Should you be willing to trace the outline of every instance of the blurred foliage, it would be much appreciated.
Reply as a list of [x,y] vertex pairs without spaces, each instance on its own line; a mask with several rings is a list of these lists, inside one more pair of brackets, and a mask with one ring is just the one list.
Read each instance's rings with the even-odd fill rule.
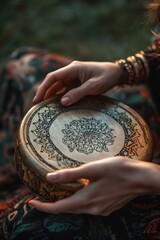
[[112,60],[126,56],[146,47],[150,44],[151,31],[148,23],[144,23],[147,21],[145,8],[147,0],[127,1],[129,0],[44,0],[10,0],[1,2],[0,17],[0,28],[1,34],[0,43],[1,49],[0,56],[0,61],[4,61],[2,60],[15,49],[24,46],[33,46],[45,49],[49,51],[55,52],[70,56],[74,59],[85,60],[95,60],[99,61]]

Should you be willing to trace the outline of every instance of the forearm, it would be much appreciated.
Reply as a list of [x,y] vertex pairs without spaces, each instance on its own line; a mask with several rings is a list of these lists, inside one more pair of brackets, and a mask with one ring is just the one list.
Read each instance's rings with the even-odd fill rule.
[[150,72],[148,60],[147,59],[144,51],[140,51],[140,52],[126,58],[127,59],[121,59],[114,62],[119,66],[123,74],[121,74],[121,79],[119,83],[121,84],[132,85],[136,85],[144,83],[146,83],[149,77]]

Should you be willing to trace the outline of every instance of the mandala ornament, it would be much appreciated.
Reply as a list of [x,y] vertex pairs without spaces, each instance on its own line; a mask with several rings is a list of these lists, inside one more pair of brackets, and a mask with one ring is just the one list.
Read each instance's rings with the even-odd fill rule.
[[81,118],[83,119],[76,120],[72,120],[69,124],[65,124],[65,129],[62,129],[62,134],[63,132],[64,136],[62,139],[63,143],[67,146],[70,152],[72,152],[76,150],[80,153],[89,154],[94,152],[95,151],[100,152],[104,151],[107,152],[109,151],[108,147],[114,144],[114,140],[116,137],[113,133],[114,129],[109,128],[109,127],[106,123],[99,119],[99,120],[92,118]]
[[46,152],[48,156],[48,159],[53,159],[55,156],[55,151],[53,145],[53,144],[50,140],[49,128],[54,118],[58,111],[50,109],[49,105],[48,108],[47,106],[44,112],[42,112],[38,113],[37,117],[38,115],[37,121],[33,122],[34,130],[31,130],[31,131],[35,137],[34,140],[34,142],[38,144],[40,147],[40,152]]

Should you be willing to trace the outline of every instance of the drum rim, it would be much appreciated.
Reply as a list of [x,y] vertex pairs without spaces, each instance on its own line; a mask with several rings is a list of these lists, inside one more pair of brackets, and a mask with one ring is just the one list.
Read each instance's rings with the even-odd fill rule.
[[[20,147],[19,147],[21,154],[23,154],[24,155],[23,160],[26,166],[27,164],[33,171],[37,171],[37,159],[34,158],[28,149],[29,148],[25,148],[26,144],[25,140],[24,139],[24,132],[23,130],[29,117],[32,115],[33,111],[51,101],[56,99],[60,100],[60,96],[55,97],[51,98],[50,98],[39,103],[31,107],[31,108],[26,114],[22,120],[18,132],[18,140]],[[95,97],[104,99],[110,103],[112,103],[121,107],[125,109],[129,112],[135,115],[138,120],[141,124],[141,125],[145,126],[145,130],[146,130],[149,141],[148,145],[150,145],[150,149],[152,149],[148,154],[150,154],[150,156],[148,159],[148,161],[150,161],[153,155],[153,138],[151,131],[148,124],[147,123],[142,117],[142,116],[129,106],[124,103],[110,97],[102,95],[100,95]],[[38,166],[39,170],[38,175],[43,178],[46,178],[46,174],[50,172],[56,171],[57,169],[54,170],[53,168],[40,161],[38,161]],[[88,96],[84,98],[93,98],[93,96]],[[23,138],[22,136],[23,134]]]

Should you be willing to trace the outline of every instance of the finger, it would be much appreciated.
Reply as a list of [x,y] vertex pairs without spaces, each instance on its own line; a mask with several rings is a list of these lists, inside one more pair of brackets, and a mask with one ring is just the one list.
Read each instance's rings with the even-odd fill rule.
[[54,96],[56,94],[62,92],[62,89],[64,92],[65,88],[62,82],[57,82],[55,83],[49,88],[45,94],[44,98],[42,99],[47,99]]
[[66,82],[71,81],[76,78],[76,68],[75,68],[70,65],[69,65],[62,68],[48,74],[47,75],[43,82],[40,85],[33,100],[33,102],[34,104],[42,100],[43,100],[44,97],[48,89],[55,83],[59,81]]
[[[100,174],[102,175],[102,172],[101,167],[98,166],[98,162],[90,162],[92,163],[84,164],[80,167],[65,169],[59,170],[52,173],[48,173],[46,177],[48,182],[56,182],[60,183],[73,182],[80,179],[87,179],[94,180],[98,179]],[[100,168],[100,172],[99,170]],[[86,183],[85,185],[87,185]]]
[[63,199],[53,203],[49,202],[42,202],[38,200],[32,200],[28,203],[33,207],[37,209],[37,210],[49,213],[54,213],[56,214],[61,213],[72,212],[76,212],[76,208],[77,210],[82,204],[83,206],[83,201],[82,196],[81,198],[79,194],[77,195],[75,194],[70,197]]
[[61,101],[62,105],[68,106],[77,102],[84,97],[88,95],[92,95],[96,94],[96,89],[94,89],[94,84],[91,84],[92,79],[89,80],[91,81],[87,81],[78,87],[74,88],[69,91],[62,97]]
[[120,207],[115,208],[114,206],[108,206],[104,209],[100,209],[102,208],[100,206],[96,204],[92,204],[92,202],[86,203],[88,202],[84,201],[86,194],[80,193],[78,192],[68,198],[64,199],[63,199],[53,203],[47,202],[42,202],[38,200],[34,199],[29,202],[30,205],[40,211],[42,211],[48,213],[56,214],[65,213],[84,214],[98,215],[107,216],[112,212],[120,208]]

